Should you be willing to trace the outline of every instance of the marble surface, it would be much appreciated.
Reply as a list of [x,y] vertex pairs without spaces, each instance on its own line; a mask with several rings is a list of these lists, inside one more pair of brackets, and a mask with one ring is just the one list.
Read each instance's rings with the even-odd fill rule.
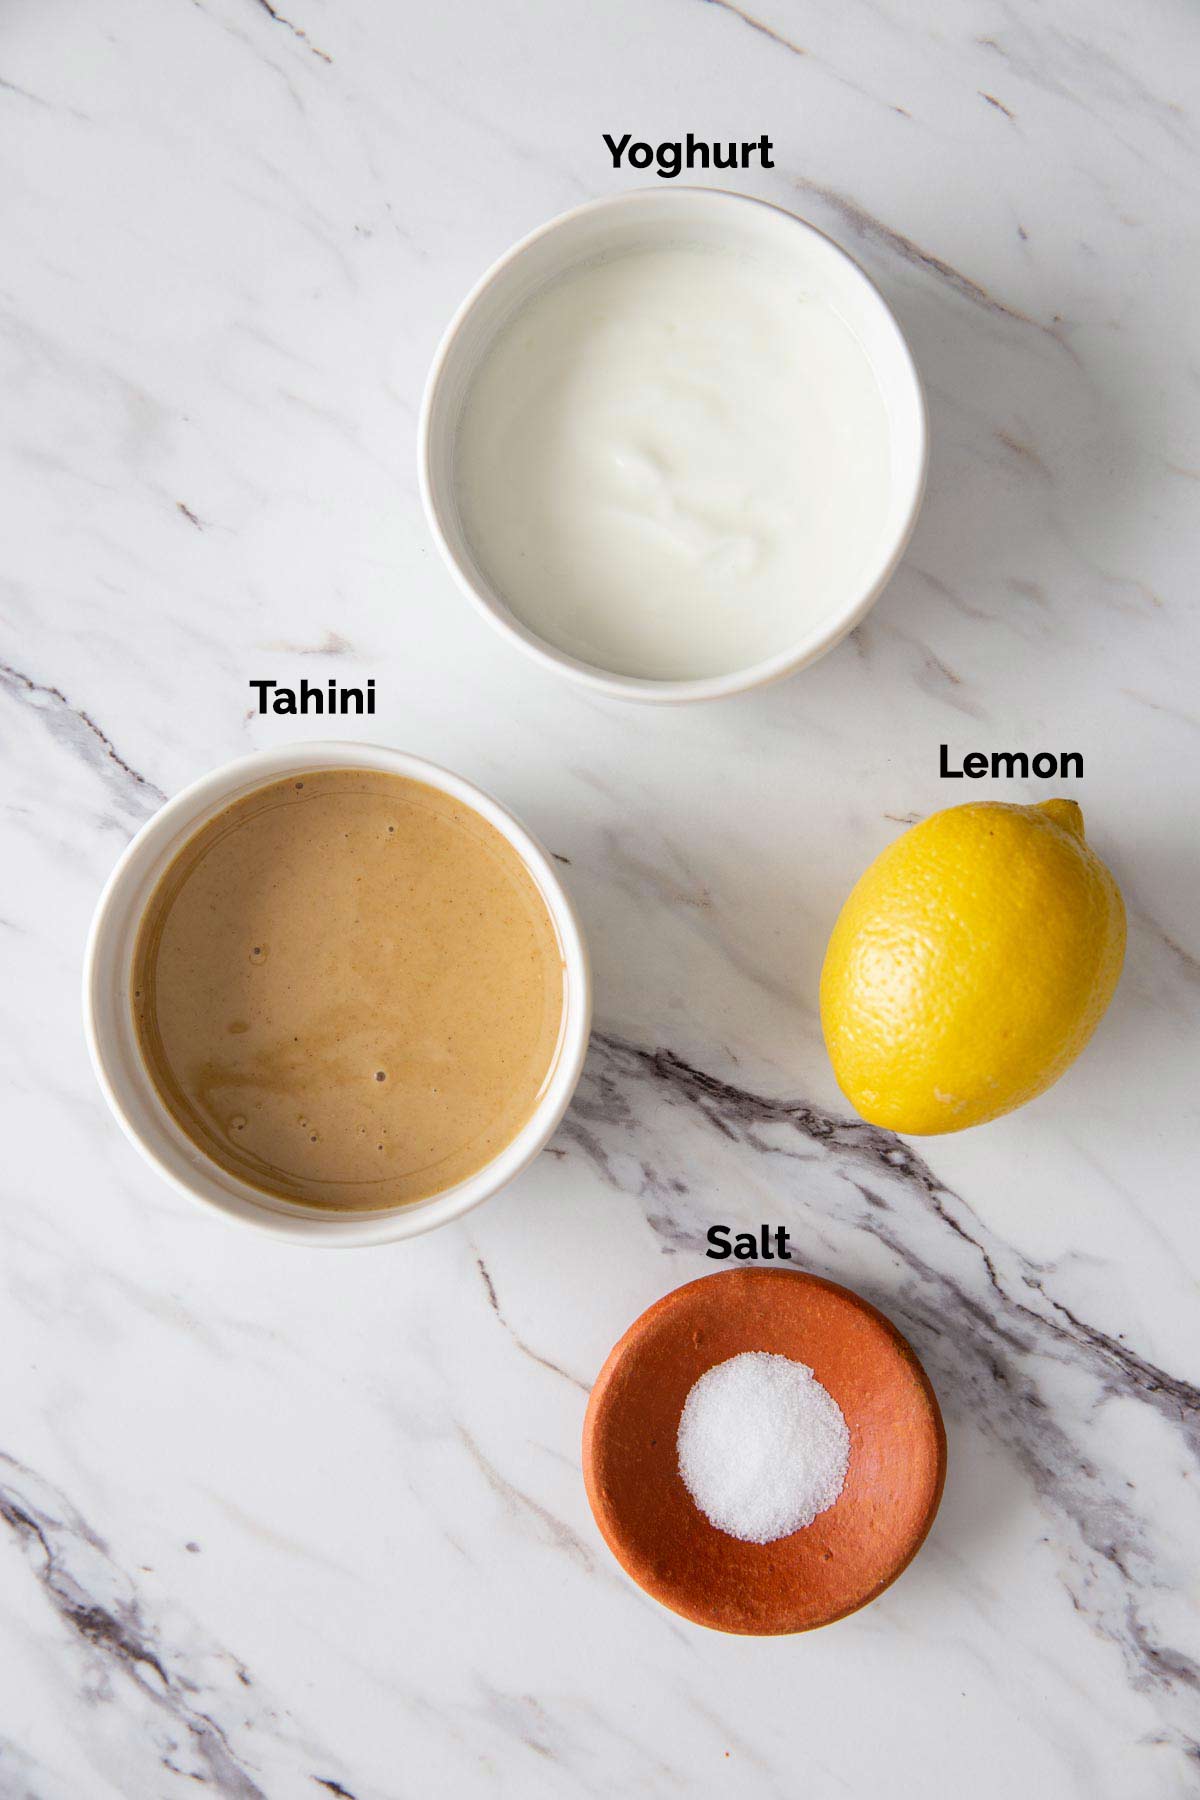
[[[1200,463],[1197,439],[1195,10],[981,0],[954,7],[715,0],[334,6],[327,0],[13,0],[0,21],[4,558],[0,596],[4,1143],[0,1451],[0,1794],[9,1797],[419,1797],[1035,1795],[1154,1800],[1200,1788],[1196,1034],[1199,994],[1195,580]],[[704,710],[632,710],[578,694],[498,640],[457,595],[422,524],[414,472],[415,406],[437,335],[468,283],[516,236],[567,205],[645,179],[612,171],[601,133],[667,138],[772,136],[778,165],[740,184],[813,218],[863,262],[897,311],[929,386],[934,446],[929,499],[905,563],[867,622],[825,662],[769,692]],[[78,1018],[80,948],[100,885],[128,836],[181,784],[246,749],[320,734],[320,722],[252,717],[249,678],[377,678],[376,737],[444,761],[499,793],[562,858],[595,952],[598,1028],[580,1096],[553,1146],[511,1190],[460,1225],[392,1249],[333,1254],[279,1246],[192,1211],[145,1168],[111,1122],[89,1070]],[[866,1292],[912,1336],[940,1392],[951,1440],[948,1494],[922,1557],[876,1605],[827,1632],[788,1641],[725,1640],[676,1621],[628,1585],[595,1532],[579,1476],[585,1394],[609,1346],[646,1303],[704,1270],[704,1229],[715,1221],[787,1223],[805,1265]],[[1125,978],[1095,1044],[1050,1096],[965,1136],[908,1145],[854,1121],[830,1078],[813,1003],[824,939],[850,882],[907,821],[963,796],[936,775],[938,745],[1083,751],[1088,832],[1124,885],[1132,923]],[[1046,797],[1018,781],[982,786],[998,798]]]

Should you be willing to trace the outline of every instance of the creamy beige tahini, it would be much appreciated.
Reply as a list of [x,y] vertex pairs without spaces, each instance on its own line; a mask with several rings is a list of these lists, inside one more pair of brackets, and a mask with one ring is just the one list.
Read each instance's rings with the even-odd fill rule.
[[531,875],[506,839],[473,809],[428,785],[377,770],[327,770],[271,783],[244,796],[202,827],[176,856],[153,894],[136,942],[131,1000],[138,1040],[156,1090],[182,1130],[221,1168],[285,1200],[338,1209],[381,1209],[428,1198],[476,1172],[512,1140],[531,1115],[554,1065],[564,1008],[564,966],[554,925]]

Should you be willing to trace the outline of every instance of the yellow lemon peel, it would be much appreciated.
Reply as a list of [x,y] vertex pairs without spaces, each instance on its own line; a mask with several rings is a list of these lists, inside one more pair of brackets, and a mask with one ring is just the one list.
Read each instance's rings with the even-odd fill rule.
[[959,1130],[1001,1116],[1040,1094],[1062,1075],[1086,1044],[1113,995],[1124,959],[1125,913],[1117,883],[1085,841],[1082,813],[1074,800],[1056,799],[1030,806],[981,801],[947,809],[910,828],[876,859],[852,890],[833,929],[821,977],[821,1018],[827,1046],[841,1090],[866,1120],[900,1132],[919,1135]]

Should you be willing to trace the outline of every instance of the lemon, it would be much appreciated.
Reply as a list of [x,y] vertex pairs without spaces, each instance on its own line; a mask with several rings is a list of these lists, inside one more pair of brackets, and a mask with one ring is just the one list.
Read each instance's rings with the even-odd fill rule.
[[1126,913],[1111,872],[1085,843],[1082,814],[1073,800],[1051,800],[1039,805],[971,803],[941,811],[908,830],[867,869],[849,896],[833,930],[822,971],[820,997],[824,1036],[840,1087],[865,1120],[903,1133],[935,1135],[986,1122],[1024,1104],[1054,1083],[1083,1049],[1112,997],[1124,957]]

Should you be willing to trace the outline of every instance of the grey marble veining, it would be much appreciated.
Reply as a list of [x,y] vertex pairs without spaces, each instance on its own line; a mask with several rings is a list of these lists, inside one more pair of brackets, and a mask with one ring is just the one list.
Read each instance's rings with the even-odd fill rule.
[[[1189,1758],[1200,1762],[1200,1636],[1193,1618],[1185,1647],[1163,1638],[1153,1603],[1187,1577],[1189,1553],[1113,1461],[1100,1424],[1105,1405],[1123,1401],[1153,1410],[1177,1438],[1181,1464],[1194,1472],[1200,1457],[1200,1388],[1080,1316],[1055,1294],[1057,1267],[1022,1256],[988,1229],[912,1148],[890,1132],[800,1103],[764,1097],[694,1068],[666,1051],[649,1052],[610,1035],[597,1034],[583,1088],[560,1137],[588,1159],[604,1181],[636,1196],[653,1230],[670,1251],[704,1251],[714,1192],[722,1194],[720,1217],[735,1229],[755,1229],[761,1218],[797,1221],[794,1257],[815,1272],[838,1279],[853,1267],[883,1268],[855,1285],[901,1327],[921,1356],[951,1421],[990,1434],[1015,1458],[1062,1536],[1060,1576],[1075,1607],[1092,1629],[1121,1650],[1131,1682],[1157,1698],[1166,1736]],[[1065,1375],[1078,1376],[1088,1392],[1069,1411],[1055,1403]],[[748,1181],[739,1183],[738,1168],[748,1158]]]

